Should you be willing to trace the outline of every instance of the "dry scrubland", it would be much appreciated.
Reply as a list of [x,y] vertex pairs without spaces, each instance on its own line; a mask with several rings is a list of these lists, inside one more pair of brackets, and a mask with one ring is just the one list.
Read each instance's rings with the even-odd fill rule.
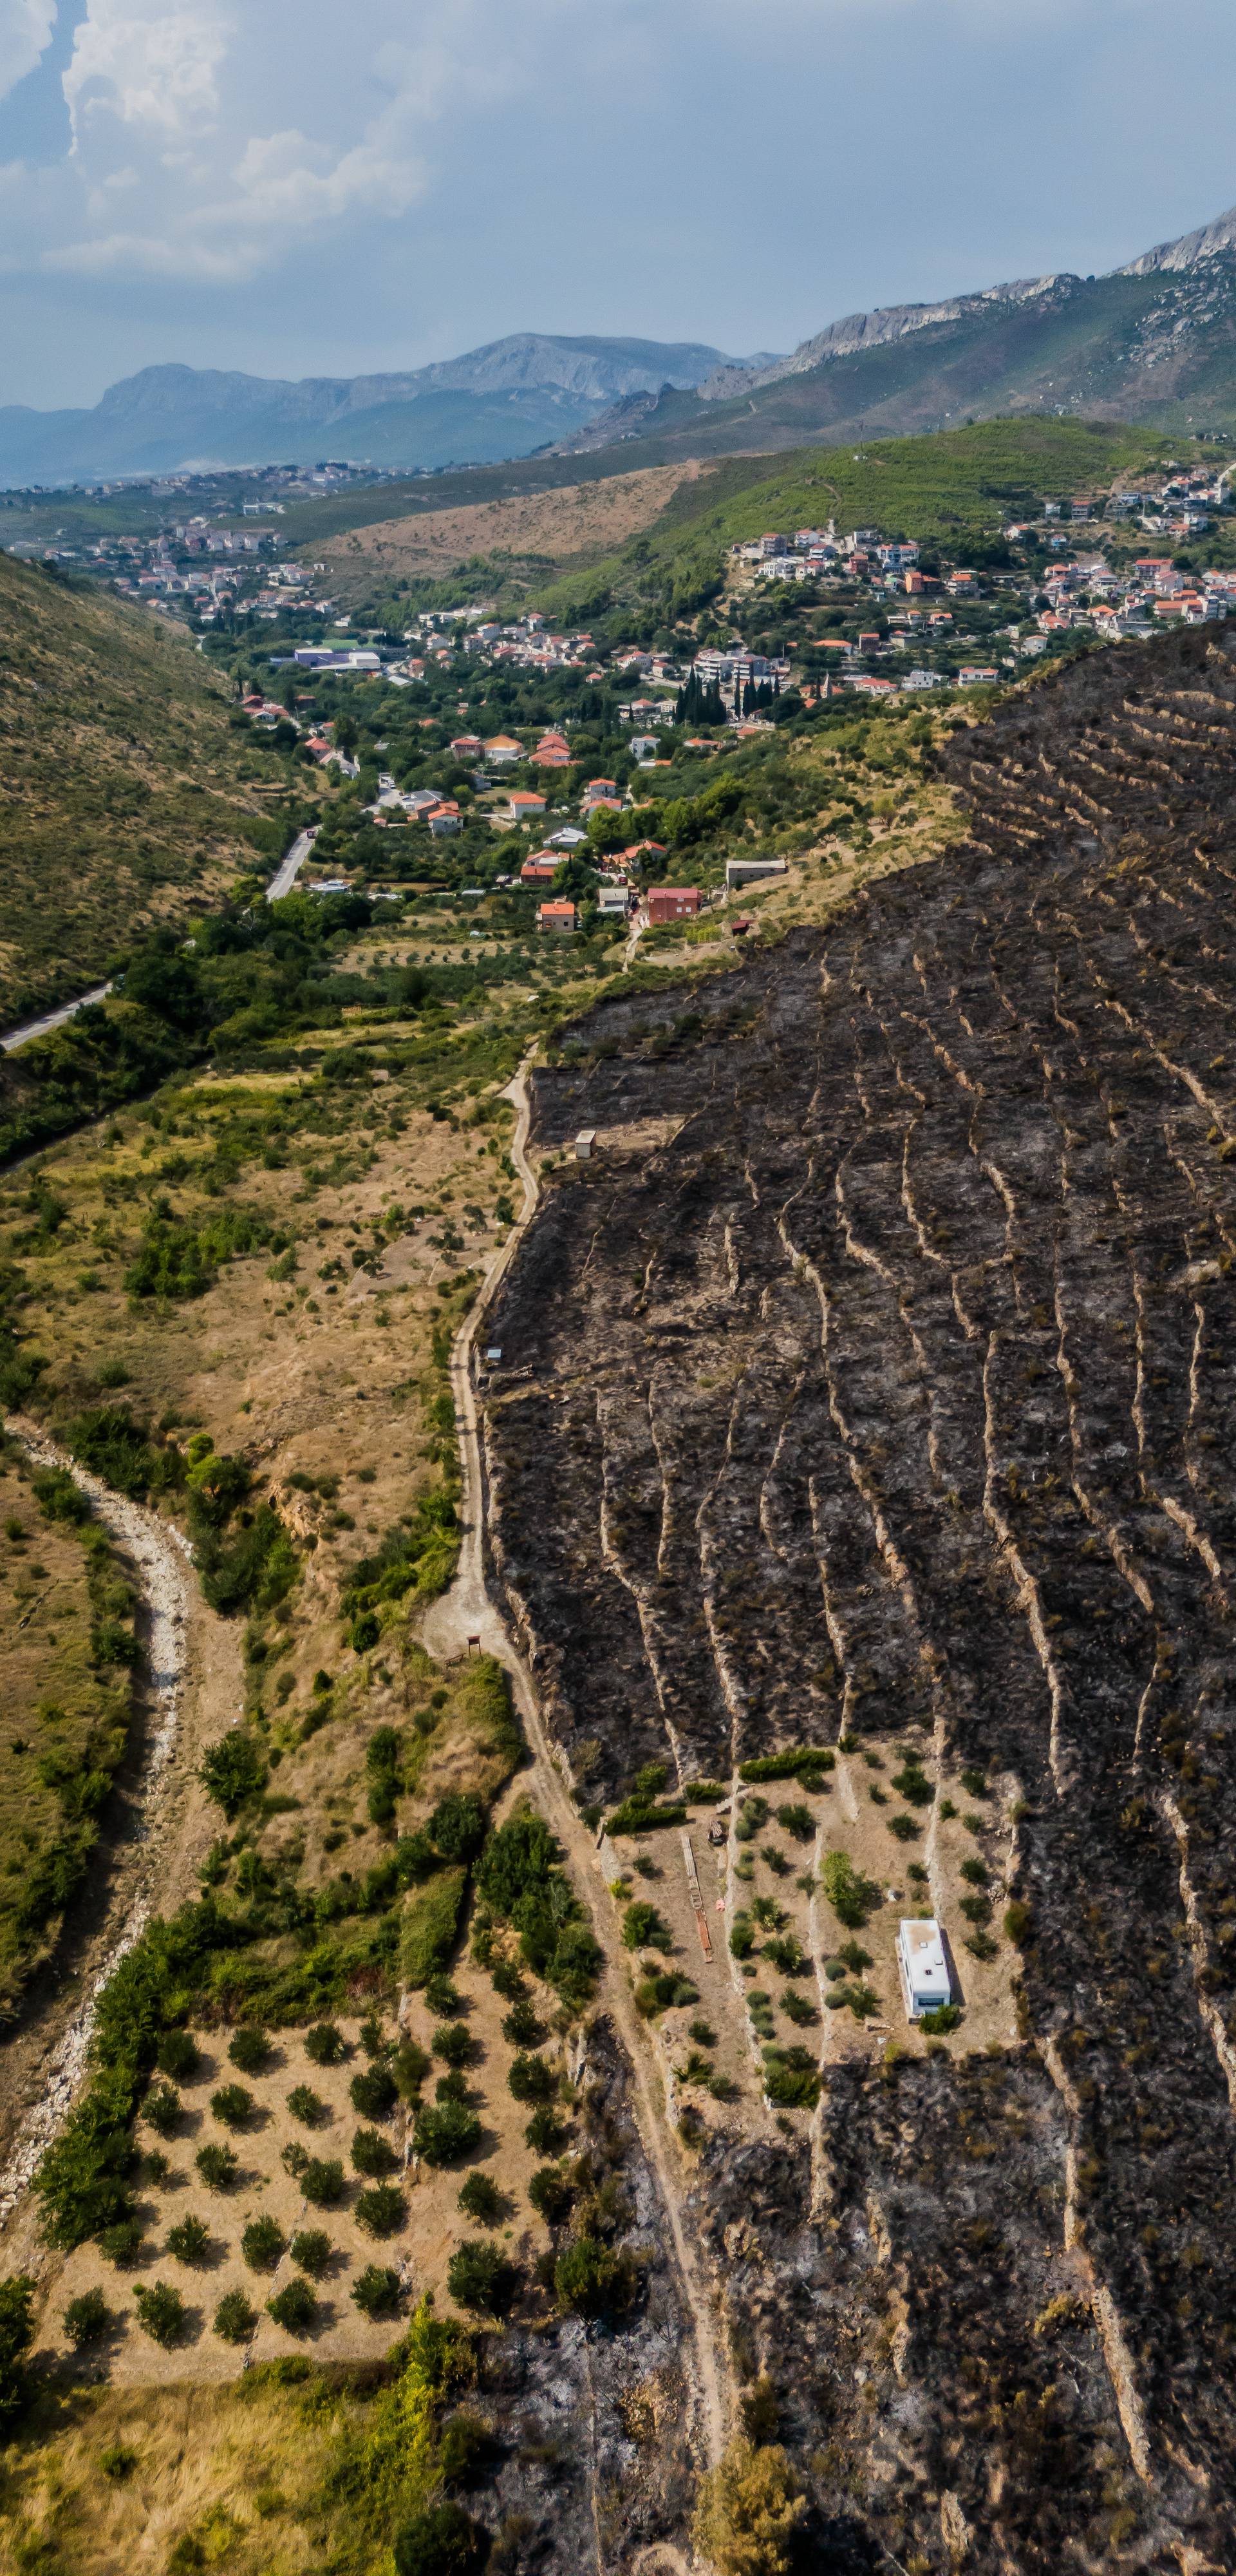
[[185,918],[190,909],[219,895],[252,860],[253,848],[280,848],[282,833],[271,818],[283,784],[270,785],[270,760],[248,755],[229,726],[228,700],[186,638],[139,610],[69,588],[32,567],[0,554],[0,756],[5,792],[0,814],[0,1022],[7,1026],[34,1006],[73,995],[105,974],[109,958],[144,926]]
[[[702,2148],[694,2198],[715,2250],[737,2356],[832,2511],[911,2566],[1055,2567],[1065,2552],[1130,2564],[1226,2565],[1230,2542],[1236,1896],[1231,1892],[1231,1202],[1235,674],[1225,645],[1190,636],[1137,656],[1104,656],[1017,700],[945,756],[971,822],[954,853],[868,886],[839,921],[700,986],[603,1002],[536,1084],[534,1142],[551,1156],[583,1124],[628,1133],[663,1119],[665,1143],[551,1171],[547,1206],[500,1295],[492,1332],[524,1383],[496,1381],[485,1413],[497,1568],[570,1769],[600,1807],[657,1764],[673,1788],[792,1743],[853,1744],[851,1819],[834,1772],[824,1833],[892,1885],[918,1851],[963,1975],[963,2022],[926,2051],[878,2052],[844,2013],[813,2134],[763,2143],[718,2124]],[[890,1995],[875,1913],[857,1934],[881,2008]],[[927,1803],[892,1787],[900,1749],[920,1747]],[[893,1859],[874,1785],[914,1828]],[[966,1957],[963,1883],[993,1957]],[[645,1843],[673,1881],[673,1829]],[[790,2040],[764,1965],[776,2049]],[[679,1922],[679,1959],[698,1986],[690,1930]]]
[[631,474],[512,498],[381,521],[325,543],[318,549],[340,578],[353,572],[358,582],[371,587],[375,572],[402,577],[443,578],[474,557],[532,558],[555,569],[577,558],[606,552],[653,523],[678,489],[709,471],[692,459],[674,465],[646,468]]

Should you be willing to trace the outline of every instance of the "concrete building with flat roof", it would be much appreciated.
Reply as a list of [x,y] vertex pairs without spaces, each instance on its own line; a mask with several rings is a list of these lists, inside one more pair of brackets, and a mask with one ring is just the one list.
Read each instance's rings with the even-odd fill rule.
[[935,1918],[910,1918],[899,1922],[896,1947],[898,1966],[907,2018],[916,2022],[925,2013],[947,2005],[951,1999],[951,1985],[940,1928]]

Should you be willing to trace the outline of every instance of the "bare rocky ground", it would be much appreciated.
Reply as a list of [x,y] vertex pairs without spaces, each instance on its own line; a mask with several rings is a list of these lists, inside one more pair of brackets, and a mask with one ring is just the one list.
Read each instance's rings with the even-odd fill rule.
[[[843,919],[694,990],[607,1000],[582,1027],[578,1059],[536,1076],[532,1144],[552,1159],[586,1126],[601,1131],[597,1157],[545,1171],[545,1201],[495,1304],[485,1426],[494,1576],[533,1663],[548,1722],[582,1799],[611,1800],[653,1759],[684,1783],[786,1744],[850,1742],[883,1764],[916,1749],[937,1787],[921,1846],[957,1957],[963,1940],[936,1857],[963,1850],[939,1792],[968,1771],[1012,2026],[967,2017],[942,2048],[829,2050],[821,2110],[783,2136],[741,2112],[708,2126],[692,2185],[754,2424],[783,2434],[809,2479],[834,2563],[1040,2571],[1070,2565],[1219,2571],[1233,2563],[1235,2008],[1232,1263],[1236,1248],[1235,652],[1195,635],[1086,663],[960,739],[946,757],[971,813],[970,838],[938,863],[869,887]],[[821,1848],[846,1843],[836,1773]],[[878,1883],[900,1887],[891,1846]]]

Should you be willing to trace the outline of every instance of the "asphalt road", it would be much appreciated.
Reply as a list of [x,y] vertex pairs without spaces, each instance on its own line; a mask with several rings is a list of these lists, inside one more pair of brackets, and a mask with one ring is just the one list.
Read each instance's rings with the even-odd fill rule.
[[302,832],[291,847],[267,889],[267,901],[271,902],[287,894],[293,886],[300,869],[312,849],[317,827],[313,826]]

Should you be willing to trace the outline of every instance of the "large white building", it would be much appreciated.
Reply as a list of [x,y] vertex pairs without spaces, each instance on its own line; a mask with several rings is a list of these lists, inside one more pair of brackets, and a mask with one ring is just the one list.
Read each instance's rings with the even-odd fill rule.
[[897,1959],[907,2017],[912,2021],[951,2002],[951,1985],[939,1925],[934,1918],[902,1919],[897,1934]]

